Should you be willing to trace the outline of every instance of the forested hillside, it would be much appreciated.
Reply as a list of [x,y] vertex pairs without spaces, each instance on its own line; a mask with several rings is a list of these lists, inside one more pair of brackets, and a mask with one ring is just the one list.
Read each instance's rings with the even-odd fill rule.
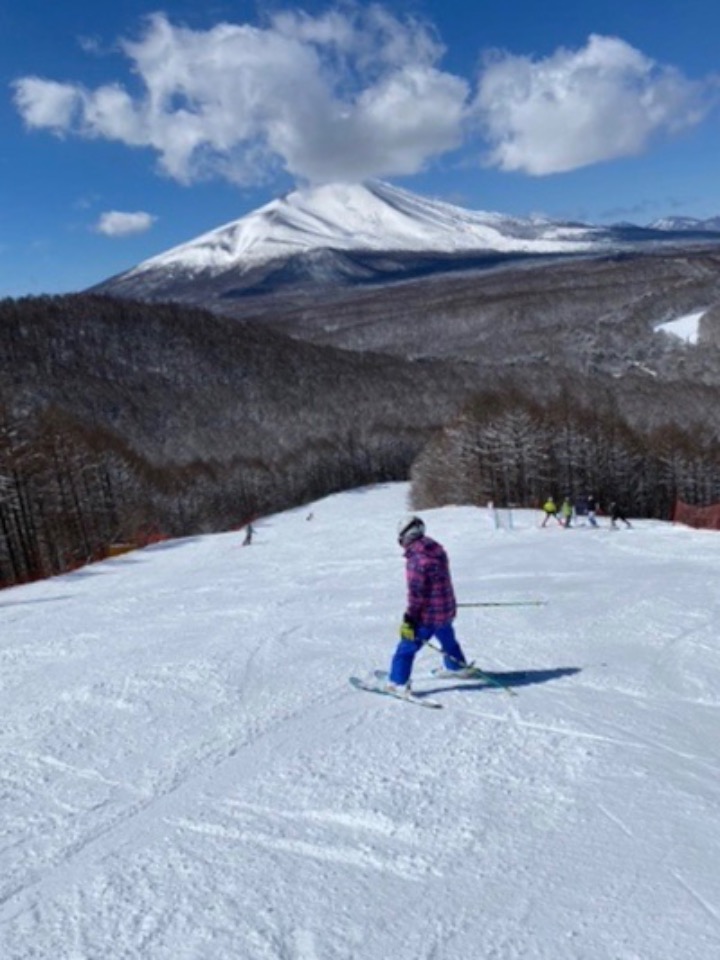
[[[590,492],[605,501],[620,498],[634,515],[668,517],[677,495],[693,505],[720,499],[720,388],[711,377],[683,377],[680,361],[673,376],[650,375],[637,360],[623,376],[575,368],[560,357],[529,356],[521,323],[513,342],[509,318],[504,328],[505,363],[458,350],[452,356],[436,357],[457,332],[456,317],[437,315],[425,358],[345,350],[292,338],[266,327],[172,304],[137,303],[89,295],[0,301],[2,343],[0,409],[0,583],[7,584],[59,572],[104,555],[113,544],[230,529],[334,491],[412,476],[416,506],[493,501],[533,506],[550,493],[573,496]],[[709,339],[701,349],[682,349],[680,354],[713,371],[718,347]],[[400,311],[395,318],[399,338],[425,315]]]
[[[590,494],[605,508],[613,501],[623,504],[636,516],[670,518],[677,498],[691,504],[707,504],[720,500],[720,441],[717,434],[718,391],[704,398],[708,404],[713,403],[716,415],[711,425],[698,416],[689,416],[682,427],[673,404],[673,389],[660,383],[632,398],[629,390],[612,392],[600,384],[566,377],[540,400],[521,386],[475,394],[452,420],[430,440],[412,467],[413,499],[416,509],[459,503],[482,503],[490,500],[499,505],[537,506],[550,496],[580,499]],[[643,430],[630,425],[620,399],[633,400],[637,409],[644,400],[657,426]],[[697,415],[702,408],[699,401],[694,410]]]
[[[526,262],[422,278],[397,284],[344,291],[318,288],[315,297],[230,299],[215,303],[215,308],[244,319],[255,319],[300,339],[361,351],[377,351],[403,356],[470,360],[490,368],[523,369],[529,376],[540,361],[555,369],[620,377],[642,365],[653,375],[683,385],[691,382],[720,385],[720,314],[711,308],[720,304],[720,253],[717,246]],[[682,344],[657,331],[661,325],[693,310],[705,310],[698,349],[684,349]]]
[[458,407],[473,377],[441,363],[415,363],[318,347],[203,312],[170,305],[147,305],[88,295],[1,302],[0,311],[3,350],[0,407],[2,500],[0,506],[0,580],[5,583],[62,570],[101,554],[111,542],[228,529],[272,510],[299,504],[320,495],[378,480],[403,478],[431,431],[442,425]]

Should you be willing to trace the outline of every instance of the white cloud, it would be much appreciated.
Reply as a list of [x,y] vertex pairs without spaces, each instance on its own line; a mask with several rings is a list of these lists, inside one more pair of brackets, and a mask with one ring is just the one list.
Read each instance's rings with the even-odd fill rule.
[[[434,65],[443,52],[430,28],[412,19],[399,20],[381,7],[356,7],[314,18],[300,13],[279,14],[264,28],[224,23],[204,32],[173,25],[163,14],[150,17],[140,38],[121,45],[144,89],[135,97],[117,83],[90,91],[77,84],[62,84],[26,77],[15,82],[16,104],[28,125],[155,149],[165,172],[182,183],[217,174],[239,183],[257,181],[280,164],[296,178],[309,180],[352,179],[417,172],[432,157],[461,144],[463,113],[470,89],[466,81],[439,71]],[[62,111],[54,109],[61,98]]]
[[499,53],[488,59],[481,75],[474,110],[491,145],[487,162],[504,170],[540,175],[564,172],[606,160],[640,154],[658,134],[674,133],[699,123],[709,108],[703,84],[693,83],[672,67],[660,66],[620,39],[592,35],[585,47],[577,51],[560,49],[552,56],[540,61]]
[[122,237],[145,232],[152,227],[157,218],[147,212],[130,212],[110,211],[102,214],[95,227],[96,231],[110,237]]
[[162,172],[183,183],[218,176],[242,185],[268,180],[281,168],[300,180],[317,182],[410,174],[420,171],[431,159],[463,146],[486,149],[489,165],[536,175],[560,172],[643,151],[658,133],[672,133],[698,122],[704,117],[703,89],[672,68],[658,65],[621,40],[593,35],[581,51],[560,50],[543,61],[498,52],[485,61],[474,98],[469,81],[439,68],[444,49],[431,25],[409,17],[400,19],[379,5],[345,5],[317,17],[296,11],[275,14],[264,27],[223,22],[204,32],[174,25],[161,13],[148,18],[138,39],[122,41],[138,90],[113,82],[90,91],[81,85],[26,77],[15,82],[15,102],[28,127],[91,138],[102,138],[156,151]]
[[70,130],[74,122],[78,101],[77,91],[71,86],[35,77],[27,77],[16,83],[15,102],[28,128],[48,128],[60,133]]

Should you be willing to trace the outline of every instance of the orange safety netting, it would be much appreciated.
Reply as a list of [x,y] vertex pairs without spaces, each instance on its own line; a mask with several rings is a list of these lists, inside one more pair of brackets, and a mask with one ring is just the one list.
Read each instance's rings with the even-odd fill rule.
[[697,528],[720,530],[720,503],[706,506],[693,506],[677,499],[673,512],[673,522],[682,524]]

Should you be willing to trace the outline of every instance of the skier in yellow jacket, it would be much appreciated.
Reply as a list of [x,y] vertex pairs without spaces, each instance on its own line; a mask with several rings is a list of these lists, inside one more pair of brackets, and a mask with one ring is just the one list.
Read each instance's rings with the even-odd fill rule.
[[545,515],[541,526],[545,527],[549,519],[554,518],[559,525],[563,525],[558,515],[558,509],[553,497],[548,497],[542,508]]

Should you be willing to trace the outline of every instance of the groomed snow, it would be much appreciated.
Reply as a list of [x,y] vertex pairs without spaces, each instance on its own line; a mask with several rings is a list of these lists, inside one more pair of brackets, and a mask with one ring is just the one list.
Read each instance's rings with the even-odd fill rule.
[[170,542],[0,594],[1,789],[0,956],[5,960],[580,960],[708,960],[720,956],[720,677],[718,580],[720,535],[644,520],[631,530],[538,528],[538,513],[516,512],[513,530],[496,530],[485,509],[449,508],[424,513],[429,531],[448,547],[460,601],[546,600],[546,605],[462,608],[456,626],[467,653],[488,670],[501,671],[518,696],[479,685],[422,680],[438,656],[424,652],[416,669],[416,689],[432,691],[446,709],[431,711],[353,690],[347,677],[387,665],[404,605],[403,560],[393,539],[397,518],[406,512],[407,486],[402,483],[349,492],[261,521],[249,548],[237,532]]

